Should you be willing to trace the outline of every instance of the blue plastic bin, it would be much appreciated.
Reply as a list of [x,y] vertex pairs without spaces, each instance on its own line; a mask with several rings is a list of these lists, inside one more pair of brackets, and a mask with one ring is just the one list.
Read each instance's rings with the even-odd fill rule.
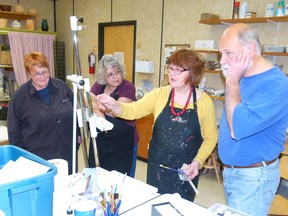
[[0,209],[8,216],[53,216],[53,203],[54,181],[54,177],[57,173],[57,168],[53,165],[47,161],[33,154],[18,147],[10,145],[5,146],[0,146],[0,169],[10,160],[15,161],[21,156],[44,165],[50,167],[50,169],[47,173],[33,177],[5,184],[0,184]]

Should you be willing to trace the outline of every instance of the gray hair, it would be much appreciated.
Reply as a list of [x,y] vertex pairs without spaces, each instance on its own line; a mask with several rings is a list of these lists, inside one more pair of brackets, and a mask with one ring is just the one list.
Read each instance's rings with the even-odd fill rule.
[[238,37],[241,44],[245,46],[246,45],[250,43],[250,42],[254,42],[256,46],[256,54],[257,56],[261,55],[261,46],[260,42],[259,37],[256,31],[250,27],[249,28],[245,28],[240,30],[238,33]]
[[114,55],[110,54],[106,54],[105,56],[104,54],[98,64],[98,69],[96,74],[96,78],[99,84],[104,85],[108,84],[107,83],[106,78],[106,71],[109,67],[110,68],[117,70],[121,69],[121,75],[122,79],[125,79],[126,75],[126,71],[124,63],[117,60],[117,59]]

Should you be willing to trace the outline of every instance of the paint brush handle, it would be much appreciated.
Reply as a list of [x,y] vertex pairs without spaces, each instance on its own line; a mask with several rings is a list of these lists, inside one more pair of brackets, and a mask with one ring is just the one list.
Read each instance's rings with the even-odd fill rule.
[[175,168],[168,167],[161,164],[159,166],[166,169],[173,171],[174,171],[181,174],[185,174],[183,171],[174,169]]
[[199,193],[195,186],[191,180],[188,180],[189,183],[196,194],[200,194]]

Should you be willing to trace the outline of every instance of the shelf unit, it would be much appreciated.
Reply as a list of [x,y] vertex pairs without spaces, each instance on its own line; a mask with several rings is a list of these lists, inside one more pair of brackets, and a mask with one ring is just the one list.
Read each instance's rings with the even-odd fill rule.
[[[288,22],[288,16],[282,16],[280,17],[263,17],[253,18],[233,19],[229,19],[209,20],[200,20],[199,22],[200,24],[213,25],[229,25],[237,23],[255,24],[266,23],[270,23],[277,24],[276,34],[275,46],[277,43],[277,39],[279,32],[279,23],[283,23]],[[274,57],[273,64],[275,61],[275,57],[280,56],[288,57],[288,52],[262,52],[262,55],[265,56],[272,56]]]
[[37,24],[38,14],[32,14],[22,13],[10,12],[0,11],[0,18],[8,19],[13,20],[21,20],[26,21],[28,19],[32,19],[34,20],[35,30],[37,30]]
[[[221,55],[221,53],[217,50],[202,50],[196,49],[198,50],[193,50],[196,51],[198,53],[214,54],[217,56],[217,60],[219,60],[219,58]],[[205,74],[206,73],[210,73],[217,74],[221,73],[221,70],[214,70],[204,69]]]
[[[263,17],[253,18],[233,19],[229,19],[209,20],[200,20],[199,22],[200,24],[213,25],[229,25],[237,23],[255,24],[264,23],[272,23],[277,24],[277,34],[278,36],[279,28],[279,23],[281,23],[288,22],[288,16],[282,16],[280,17]],[[262,55],[267,56],[288,56],[288,53],[282,52],[262,52]]]
[[[237,23],[256,24],[264,23],[268,23],[277,24],[276,35],[276,39],[277,39],[279,31],[279,23],[283,23],[288,22],[288,16],[284,16],[280,17],[263,17],[253,18],[233,19],[229,19],[209,20],[200,20],[199,22],[200,24],[213,25],[231,25]],[[281,56],[288,57],[288,52],[262,52],[263,57],[264,56],[274,56],[274,61],[276,56]],[[217,53],[220,55],[222,54],[217,50],[196,50],[196,51],[208,53]],[[205,70],[205,72],[210,73],[219,73],[222,71]],[[211,98],[220,100],[224,100],[224,97],[210,96]]]

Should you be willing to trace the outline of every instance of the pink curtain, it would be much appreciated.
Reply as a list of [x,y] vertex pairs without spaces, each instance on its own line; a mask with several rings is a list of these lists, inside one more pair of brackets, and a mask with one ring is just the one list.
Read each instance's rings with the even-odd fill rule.
[[12,61],[14,71],[17,84],[19,86],[28,81],[29,78],[26,73],[23,63],[23,59],[25,55],[34,52],[40,52],[44,53],[47,57],[49,62],[50,68],[50,74],[53,78],[55,76],[54,67],[54,55],[53,42],[55,38],[55,35],[41,34],[32,33],[12,32],[8,32]]

